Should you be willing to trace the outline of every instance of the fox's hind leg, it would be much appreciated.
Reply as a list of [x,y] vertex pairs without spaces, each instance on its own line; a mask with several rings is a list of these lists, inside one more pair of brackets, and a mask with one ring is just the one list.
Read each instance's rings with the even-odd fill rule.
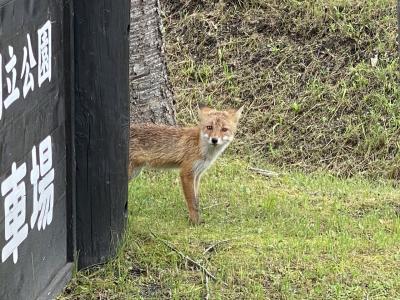
[[140,173],[143,167],[144,166],[138,165],[136,165],[133,161],[129,161],[128,172],[128,176],[130,181],[131,180],[138,176]]
[[135,168],[134,168],[132,172],[130,174],[129,180],[131,180],[135,178],[140,175],[141,171],[142,171],[143,167],[137,167]]

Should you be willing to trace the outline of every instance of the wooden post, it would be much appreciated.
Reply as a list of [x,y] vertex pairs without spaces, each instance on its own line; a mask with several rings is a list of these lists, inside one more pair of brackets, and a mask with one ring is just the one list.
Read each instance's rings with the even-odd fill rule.
[[75,174],[76,170],[75,149],[75,94],[74,60],[74,38],[73,34],[74,30],[73,17],[73,0],[66,0],[64,3],[64,34],[65,40],[64,44],[65,78],[65,89],[66,131],[65,135],[66,151],[66,160],[68,164],[66,168],[66,177],[67,188],[66,192],[67,200],[66,206],[67,224],[67,260],[73,263],[75,259],[76,247],[76,187]]
[[114,254],[125,225],[127,202],[127,166],[129,117],[128,56],[128,43],[130,0],[75,0],[74,4],[75,22],[74,34],[75,52],[75,115],[76,169],[76,233],[78,257],[78,267],[80,268],[104,262]]

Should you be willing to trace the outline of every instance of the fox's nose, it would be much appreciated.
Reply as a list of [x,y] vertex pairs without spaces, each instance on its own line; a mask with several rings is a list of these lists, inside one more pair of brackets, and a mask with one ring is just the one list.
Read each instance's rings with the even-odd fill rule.
[[218,143],[218,139],[216,138],[212,138],[211,140],[214,145]]

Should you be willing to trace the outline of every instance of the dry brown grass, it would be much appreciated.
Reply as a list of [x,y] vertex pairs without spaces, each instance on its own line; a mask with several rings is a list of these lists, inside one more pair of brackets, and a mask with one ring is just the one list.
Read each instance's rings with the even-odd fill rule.
[[[399,62],[396,47],[396,0],[345,0],[325,1],[266,0],[234,1],[167,0],[161,1],[164,13],[164,24],[166,32],[166,51],[170,76],[176,96],[180,122],[195,122],[196,103],[201,102],[218,107],[247,105],[242,128],[233,150],[243,156],[266,159],[273,164],[285,167],[294,167],[306,170],[324,169],[339,175],[363,174],[374,177],[400,178],[400,121]],[[370,59],[378,55],[377,65],[373,66]]]

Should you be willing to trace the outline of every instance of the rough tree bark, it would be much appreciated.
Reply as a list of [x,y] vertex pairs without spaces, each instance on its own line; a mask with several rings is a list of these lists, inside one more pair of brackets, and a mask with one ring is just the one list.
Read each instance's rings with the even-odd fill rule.
[[146,122],[170,124],[175,124],[175,116],[173,95],[168,81],[164,53],[163,44],[162,23],[160,13],[160,6],[158,0],[131,0],[130,23],[130,64],[129,68],[130,90],[130,107],[131,111],[130,116],[131,122],[137,123]]

